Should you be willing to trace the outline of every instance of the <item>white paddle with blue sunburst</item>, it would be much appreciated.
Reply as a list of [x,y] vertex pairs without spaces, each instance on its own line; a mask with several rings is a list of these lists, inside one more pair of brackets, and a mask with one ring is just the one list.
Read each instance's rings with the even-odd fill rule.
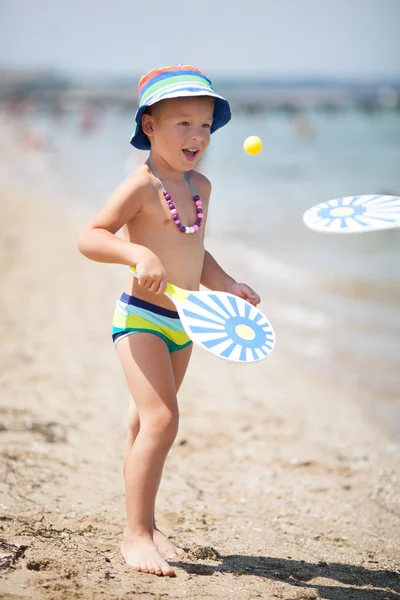
[[[234,362],[247,363],[263,360],[270,354],[273,349],[275,341],[275,333],[268,319],[255,307],[245,300],[230,293],[210,291],[187,291],[168,282],[164,294],[172,300],[176,307],[184,329],[193,342],[217,356]],[[131,271],[136,275],[135,267],[130,266]]]
[[374,231],[400,227],[400,197],[388,195],[360,195],[340,198],[321,203],[311,208],[304,213],[303,218],[304,223],[311,229],[318,232],[335,233],[350,233]]

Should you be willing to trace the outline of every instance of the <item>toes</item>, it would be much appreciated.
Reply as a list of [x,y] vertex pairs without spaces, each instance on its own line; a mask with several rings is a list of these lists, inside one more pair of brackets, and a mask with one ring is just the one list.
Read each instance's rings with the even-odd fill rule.
[[159,551],[163,558],[167,559],[168,560],[174,559],[182,557],[186,555],[186,552],[182,549],[178,547],[172,546],[166,548],[162,548],[158,547]]
[[174,559],[179,557],[178,553],[175,550],[171,549],[163,553],[164,558],[169,559],[169,560]]
[[174,570],[173,569],[168,563],[164,561],[160,566],[162,573],[163,576],[174,576],[175,574]]
[[179,548],[175,548],[175,549],[172,550],[172,548],[166,557],[168,559],[172,559],[172,558],[176,559],[177,558],[181,558],[186,555],[186,553],[183,549]]
[[148,573],[149,571],[148,565],[145,563],[141,563],[139,567],[139,571],[144,573]]

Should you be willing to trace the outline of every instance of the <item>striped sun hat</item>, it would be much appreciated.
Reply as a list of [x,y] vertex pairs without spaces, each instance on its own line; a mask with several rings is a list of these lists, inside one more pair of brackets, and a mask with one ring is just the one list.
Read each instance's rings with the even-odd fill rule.
[[136,128],[131,140],[131,144],[138,149],[150,150],[150,143],[148,137],[144,134],[141,124],[142,116],[146,108],[162,100],[171,98],[207,96],[215,98],[213,121],[211,128],[212,133],[228,123],[231,117],[231,110],[227,100],[214,92],[211,82],[199,69],[191,65],[181,65],[177,66],[167,66],[150,71],[140,79],[138,88],[139,98],[139,107],[135,116]]

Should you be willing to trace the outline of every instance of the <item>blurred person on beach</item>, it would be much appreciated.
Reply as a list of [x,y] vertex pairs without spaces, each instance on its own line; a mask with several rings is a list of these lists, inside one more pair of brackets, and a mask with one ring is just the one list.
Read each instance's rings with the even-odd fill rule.
[[[130,174],[117,188],[107,203],[80,233],[77,246],[83,255],[95,261],[136,266],[136,278],[130,276],[125,291],[118,300],[113,320],[113,339],[132,397],[129,410],[127,439],[123,463],[125,482],[127,522],[121,548],[126,563],[138,571],[167,576],[176,574],[166,560],[175,560],[184,555],[184,550],[173,543],[157,528],[155,520],[155,502],[166,458],[177,434],[179,417],[177,394],[184,378],[191,354],[192,343],[183,328],[173,303],[164,295],[167,281],[189,290],[198,290],[201,284],[210,289],[233,293],[257,306],[260,297],[246,284],[237,282],[223,270],[204,246],[204,235],[211,189],[209,180],[194,169],[210,143],[210,134],[230,122],[231,113],[228,101],[214,92],[209,79],[197,68],[189,65],[181,65],[152,70],[139,81],[139,106],[136,116],[136,127],[131,143],[135,148],[150,151],[148,159]],[[121,239],[115,234],[123,228],[126,239]]]

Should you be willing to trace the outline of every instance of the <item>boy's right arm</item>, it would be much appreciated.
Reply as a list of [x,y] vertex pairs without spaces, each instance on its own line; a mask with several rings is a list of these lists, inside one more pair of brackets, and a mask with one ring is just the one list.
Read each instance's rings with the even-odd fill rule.
[[136,266],[139,284],[156,293],[163,293],[166,283],[166,276],[164,268],[158,257],[147,247],[118,238],[115,234],[138,214],[152,191],[149,183],[143,175],[134,173],[119,185],[106,204],[79,234],[77,245],[80,252],[86,257],[94,261]]
[[107,263],[134,264],[135,245],[119,238],[115,235],[120,229],[136,216],[141,209],[146,198],[146,182],[134,174],[119,185],[106,204],[91,220],[80,233],[78,239],[78,249],[83,255],[92,260]]

